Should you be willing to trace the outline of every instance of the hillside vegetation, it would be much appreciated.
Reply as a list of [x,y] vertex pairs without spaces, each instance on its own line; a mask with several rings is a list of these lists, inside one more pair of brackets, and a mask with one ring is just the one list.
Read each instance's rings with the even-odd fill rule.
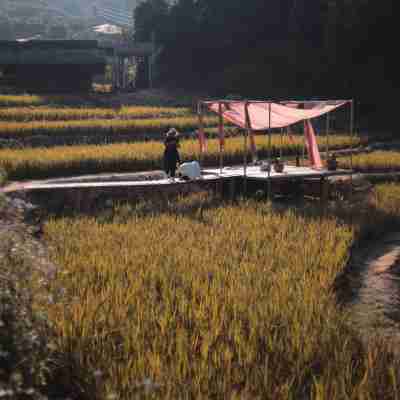
[[[171,7],[166,0],[145,0],[135,9],[135,40],[149,40],[154,30],[158,44],[164,48],[157,61],[158,83],[174,85],[181,88],[194,88],[223,97],[228,94],[238,94],[245,97],[274,98],[355,98],[357,102],[357,119],[382,127],[394,126],[395,108],[397,94],[394,83],[396,77],[394,54],[390,46],[382,45],[391,42],[396,33],[395,1],[374,2],[361,0],[251,0],[244,2],[240,0],[178,0]],[[140,70],[142,84],[146,84],[146,69],[144,65]]]

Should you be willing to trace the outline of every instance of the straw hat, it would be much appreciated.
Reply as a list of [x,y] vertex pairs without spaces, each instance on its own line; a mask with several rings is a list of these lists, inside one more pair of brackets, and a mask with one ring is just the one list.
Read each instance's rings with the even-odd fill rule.
[[178,133],[175,128],[170,128],[172,129],[169,129],[166,135],[167,137],[178,136]]

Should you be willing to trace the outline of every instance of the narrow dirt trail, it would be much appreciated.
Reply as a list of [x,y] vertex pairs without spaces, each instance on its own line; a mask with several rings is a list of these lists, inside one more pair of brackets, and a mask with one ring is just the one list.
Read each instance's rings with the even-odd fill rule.
[[374,339],[378,335],[396,344],[400,344],[400,232],[395,232],[387,235],[358,254],[352,262],[353,272],[350,272],[350,279],[354,284],[353,297],[350,303],[351,318],[354,324],[360,331],[366,340]]

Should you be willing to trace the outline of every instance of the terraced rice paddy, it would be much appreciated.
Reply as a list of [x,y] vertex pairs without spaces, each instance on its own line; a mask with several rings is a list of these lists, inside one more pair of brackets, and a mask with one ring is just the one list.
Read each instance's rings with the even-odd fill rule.
[[9,107],[22,106],[20,107],[29,106],[38,106],[44,103],[44,99],[39,96],[29,95],[0,95],[0,106],[3,107]]
[[19,122],[42,121],[63,121],[97,119],[105,119],[150,118],[155,119],[163,117],[179,117],[191,114],[191,110],[187,108],[155,107],[129,107],[125,106],[118,109],[108,108],[88,108],[84,107],[78,108],[74,108],[26,107],[0,108],[0,121]]
[[[400,391],[400,363],[392,355],[390,346],[381,343],[365,344],[354,329],[349,310],[338,308],[335,288],[336,279],[346,265],[351,249],[365,237],[377,238],[388,230],[398,228],[400,215],[400,188],[396,185],[380,185],[374,204],[332,206],[322,216],[314,205],[294,208],[275,207],[268,203],[241,200],[237,205],[227,205],[202,194],[175,200],[119,205],[93,216],[58,217],[47,221],[44,227],[45,240],[60,271],[46,293],[46,303],[36,298],[35,309],[48,316],[52,330],[49,334],[71,372],[71,378],[92,398],[108,400],[142,398],[177,399],[189,398],[246,399],[396,399]],[[197,120],[184,109],[129,108],[119,110],[48,107],[46,99],[30,96],[0,97],[0,117],[0,136],[21,137],[32,135],[55,135],[152,134],[172,125],[183,131],[197,128]],[[162,142],[151,141],[140,143],[10,150],[0,150],[0,169],[5,170],[8,179],[30,179],[104,172],[140,171],[161,168],[163,147]],[[354,165],[360,168],[399,168],[397,154],[387,152],[354,157]],[[303,152],[303,137],[272,135],[272,155],[295,155]],[[224,159],[226,164],[243,162],[243,137],[227,138]],[[200,159],[197,140],[182,140],[181,153],[185,160]],[[219,165],[219,142],[211,139],[203,165]],[[329,149],[358,145],[358,140],[345,135],[332,135]],[[268,149],[266,136],[256,136],[259,158],[267,157]],[[206,124],[215,130],[216,120],[213,116]],[[326,138],[319,136],[319,144],[324,150]],[[347,159],[340,159],[340,166],[346,166]]]
[[[9,179],[13,180],[51,177],[103,172],[140,171],[162,168],[163,144],[160,142],[153,141],[129,144],[117,144],[97,146],[78,146],[13,150],[0,150],[0,168],[4,169]],[[274,135],[272,139],[273,155],[278,156],[281,148],[283,154],[292,154],[301,153],[303,145],[303,138],[295,135],[292,141],[286,137],[283,141],[279,135]],[[244,154],[242,137],[227,138],[224,154],[224,164],[242,163]],[[198,141],[194,140],[183,140],[180,151],[183,160],[192,160],[200,158]],[[217,139],[207,140],[207,151],[203,159],[204,165],[219,165],[219,143]],[[335,136],[330,139],[330,148],[339,148],[355,142],[348,136]],[[268,154],[268,142],[266,137],[257,136],[256,141],[259,158],[266,158]]]
[[[145,119],[114,119],[110,120],[104,119],[74,120],[70,121],[44,121],[22,122],[0,122],[0,137],[17,138],[35,135],[61,136],[74,135],[87,135],[138,134],[160,134],[170,127],[174,127],[179,130],[184,132],[193,131],[198,128],[198,121],[196,117],[179,117],[175,118]],[[217,117],[208,117],[203,120],[206,127],[217,125]]]
[[268,204],[246,202],[233,206],[220,206],[205,198],[183,199],[172,205],[143,204],[134,209],[130,206],[121,206],[100,218],[81,217],[51,220],[45,226],[46,239],[51,246],[53,258],[62,268],[52,290],[65,294],[48,310],[59,337],[59,348],[70,355],[79,374],[85,378],[87,387],[105,399],[111,396],[123,399],[141,398],[147,394],[157,398],[227,398],[320,399],[389,398],[398,391],[399,366],[382,345],[364,347],[352,330],[349,315],[337,307],[333,288],[335,279],[345,266],[351,245],[363,235],[378,235],[399,217],[400,201],[399,190],[390,185],[378,187],[378,198],[385,198],[375,207],[355,207],[340,213],[333,210],[322,219],[314,210],[277,212]]
[[[353,168],[358,171],[367,172],[381,172],[400,171],[400,153],[396,151],[377,151],[372,153],[355,155],[353,158]],[[350,165],[348,159],[344,159],[340,161],[343,165],[349,167]]]

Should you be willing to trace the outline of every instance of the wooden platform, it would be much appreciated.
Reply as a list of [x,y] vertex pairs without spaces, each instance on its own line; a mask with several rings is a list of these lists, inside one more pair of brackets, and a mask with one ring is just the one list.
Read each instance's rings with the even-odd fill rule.
[[299,167],[286,165],[283,172],[279,173],[272,171],[269,173],[266,171],[261,171],[260,166],[249,166],[246,168],[246,172],[243,166],[237,167],[225,167],[221,169],[217,168],[211,169],[203,169],[203,179],[220,179],[236,177],[244,178],[246,173],[246,177],[249,180],[266,181],[270,179],[275,181],[278,180],[286,180],[312,178],[321,178],[333,176],[351,174],[351,171],[347,170],[343,170],[329,171],[326,169],[317,170],[309,167]]
[[301,185],[307,181],[315,195],[323,197],[323,183],[327,177],[352,174],[349,170],[330,171],[326,170],[316,170],[306,167],[286,166],[283,173],[261,171],[259,166],[248,166],[245,173],[243,166],[219,168],[203,169],[201,178],[190,181],[178,178],[173,179],[164,177],[162,171],[147,173],[107,174],[65,178],[13,183],[0,190],[1,192],[27,198],[34,203],[41,204],[47,208],[59,210],[65,208],[80,210],[89,210],[99,203],[110,200],[136,200],[140,198],[148,198],[181,194],[186,194],[198,191],[208,190],[233,198],[239,194],[261,190],[265,190],[270,185],[275,190],[287,193],[293,192],[301,194]]
[[[217,168],[203,169],[201,178],[193,181],[189,181],[178,178],[173,179],[169,178],[157,179],[151,178],[147,180],[142,179],[138,180],[134,178],[134,174],[126,174],[94,175],[81,177],[63,178],[13,183],[0,190],[0,192],[7,193],[19,191],[32,191],[66,189],[105,188],[127,187],[138,188],[150,188],[194,184],[210,183],[222,180],[228,180],[234,178],[245,178],[245,171],[243,167],[225,167],[221,169]],[[249,181],[287,180],[313,178],[323,178],[332,176],[352,174],[350,170],[338,170],[334,171],[322,170],[317,170],[307,167],[286,166],[284,171],[281,173],[261,171],[259,166],[251,166],[246,168],[246,179]],[[129,176],[133,177],[129,181]]]

